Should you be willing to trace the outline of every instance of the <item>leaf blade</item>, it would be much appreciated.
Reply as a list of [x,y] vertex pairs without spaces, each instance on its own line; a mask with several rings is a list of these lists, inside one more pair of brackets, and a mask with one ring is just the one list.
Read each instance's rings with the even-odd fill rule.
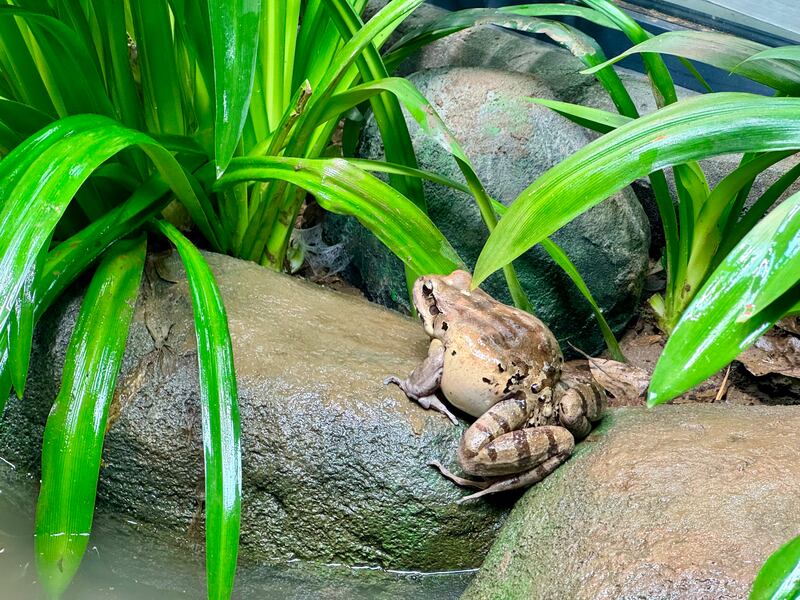
[[211,30],[216,103],[215,112],[215,144],[218,176],[224,172],[237,147],[246,119],[255,76],[259,31],[259,19],[261,12],[261,0],[237,0],[233,3],[216,0],[209,0],[208,5]]
[[143,269],[146,245],[144,236],[132,242],[121,242],[115,245],[101,263],[88,289],[68,347],[61,388],[46,425],[42,451],[42,485],[37,503],[35,545],[37,567],[42,583],[51,595],[58,596],[69,584],[79,566],[87,546],[92,522],[102,449],[108,412],[120,368]]
[[725,92],[705,95],[668,106],[619,128],[592,142],[545,173],[522,192],[486,243],[476,265],[473,281],[475,285],[574,218],[632,181],[664,167],[721,154],[748,151],[790,150],[800,147],[800,123],[796,118],[800,103],[797,98],[768,98],[747,94]]
[[[783,202],[751,230],[714,271],[685,311],[668,341],[654,371],[648,396],[648,406],[665,402],[707,378],[736,357],[796,304],[800,277],[800,248],[796,242],[797,233],[800,229],[800,192]],[[779,281],[786,291],[762,310],[755,312],[753,307],[774,289],[765,284],[771,281]]]
[[206,562],[208,597],[213,600],[230,598],[233,587],[238,552],[241,512],[241,450],[237,387],[230,336],[223,301],[212,272],[198,250],[173,225],[157,219],[154,226],[176,246],[185,267],[191,293],[197,343],[205,464],[206,529]]

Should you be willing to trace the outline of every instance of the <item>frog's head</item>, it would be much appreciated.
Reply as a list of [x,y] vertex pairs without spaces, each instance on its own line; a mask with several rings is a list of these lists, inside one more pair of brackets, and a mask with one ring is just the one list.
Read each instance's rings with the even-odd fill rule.
[[448,319],[455,316],[459,312],[459,308],[464,302],[464,296],[470,296],[471,275],[467,271],[457,270],[447,276],[437,275],[428,275],[417,278],[413,290],[413,301],[427,334],[433,338],[442,339],[448,329]]

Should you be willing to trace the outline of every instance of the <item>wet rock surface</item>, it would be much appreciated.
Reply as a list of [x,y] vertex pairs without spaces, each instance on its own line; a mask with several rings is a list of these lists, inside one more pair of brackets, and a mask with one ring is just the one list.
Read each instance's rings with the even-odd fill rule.
[[[489,194],[508,205],[537,177],[587,143],[590,138],[583,129],[546,108],[529,103],[528,97],[554,97],[549,88],[535,76],[487,69],[457,68],[420,71],[408,77],[429,100],[471,158]],[[619,331],[627,324],[637,306],[647,268],[649,229],[647,218],[633,193],[627,188],[565,226],[551,238],[562,247],[578,269],[613,328]],[[567,353],[571,344],[587,352],[599,351],[605,346],[589,306],[574,284],[541,247],[533,249],[514,262],[521,283],[539,316],[553,331]],[[409,308],[402,264],[352,218],[332,216],[327,224],[330,241],[343,243],[352,257],[359,284],[369,298],[391,307]],[[461,192],[432,184],[425,185],[429,216],[472,269],[488,234],[473,197]],[[459,180],[462,176],[452,157],[427,136],[413,122],[408,124],[421,168]],[[368,158],[383,158],[383,149],[375,121],[370,118],[361,141],[360,154]],[[482,287],[502,302],[512,302],[501,271],[490,277]]]
[[463,596],[464,600],[577,598],[596,599],[736,599],[746,597],[757,571],[770,554],[800,532],[800,504],[797,499],[800,465],[796,458],[800,440],[800,407],[681,405],[654,409],[632,408],[614,410],[565,465],[525,494],[516,505],[476,579]]
[[[397,388],[381,385],[387,373],[407,374],[426,354],[428,340],[418,323],[352,296],[341,294],[234,259],[207,253],[226,304],[238,377],[243,449],[242,560],[279,563],[294,558],[427,571],[479,566],[513,500],[506,498],[461,508],[454,503],[464,493],[425,464],[432,459],[450,460],[464,427],[453,427],[444,415],[425,411],[408,401]],[[98,511],[117,514],[170,534],[179,543],[203,548],[203,481],[202,440],[194,333],[188,287],[176,254],[150,261],[132,326],[125,362],[110,416],[99,483]],[[37,472],[43,427],[58,385],[64,352],[80,303],[77,297],[50,313],[38,331],[26,399],[10,401],[0,431],[0,455],[21,469]]]

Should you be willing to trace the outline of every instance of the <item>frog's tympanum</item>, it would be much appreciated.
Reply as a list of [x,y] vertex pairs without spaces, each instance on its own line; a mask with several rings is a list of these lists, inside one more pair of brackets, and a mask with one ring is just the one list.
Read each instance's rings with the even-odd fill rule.
[[498,302],[480,289],[470,290],[471,276],[462,270],[447,276],[427,276],[419,278],[414,285],[413,300],[427,334],[432,338],[427,357],[405,380],[390,376],[384,382],[397,384],[408,397],[427,409],[432,408],[443,413],[455,424],[456,419],[436,395],[438,390],[455,407],[477,419],[461,438],[457,459],[465,473],[481,477],[472,481],[453,475],[438,463],[431,463],[457,484],[482,490],[462,498],[461,502],[492,493],[528,486],[542,480],[569,457],[577,440],[584,438],[601,418],[605,403],[605,392],[588,376],[562,375],[563,356],[553,333],[533,315]]

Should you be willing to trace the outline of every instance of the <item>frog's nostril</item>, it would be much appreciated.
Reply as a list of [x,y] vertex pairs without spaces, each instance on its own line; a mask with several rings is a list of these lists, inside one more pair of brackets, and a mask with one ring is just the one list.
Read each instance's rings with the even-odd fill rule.
[[423,292],[427,297],[431,294],[433,290],[433,286],[431,281],[425,281],[423,284],[422,289],[423,287]]

